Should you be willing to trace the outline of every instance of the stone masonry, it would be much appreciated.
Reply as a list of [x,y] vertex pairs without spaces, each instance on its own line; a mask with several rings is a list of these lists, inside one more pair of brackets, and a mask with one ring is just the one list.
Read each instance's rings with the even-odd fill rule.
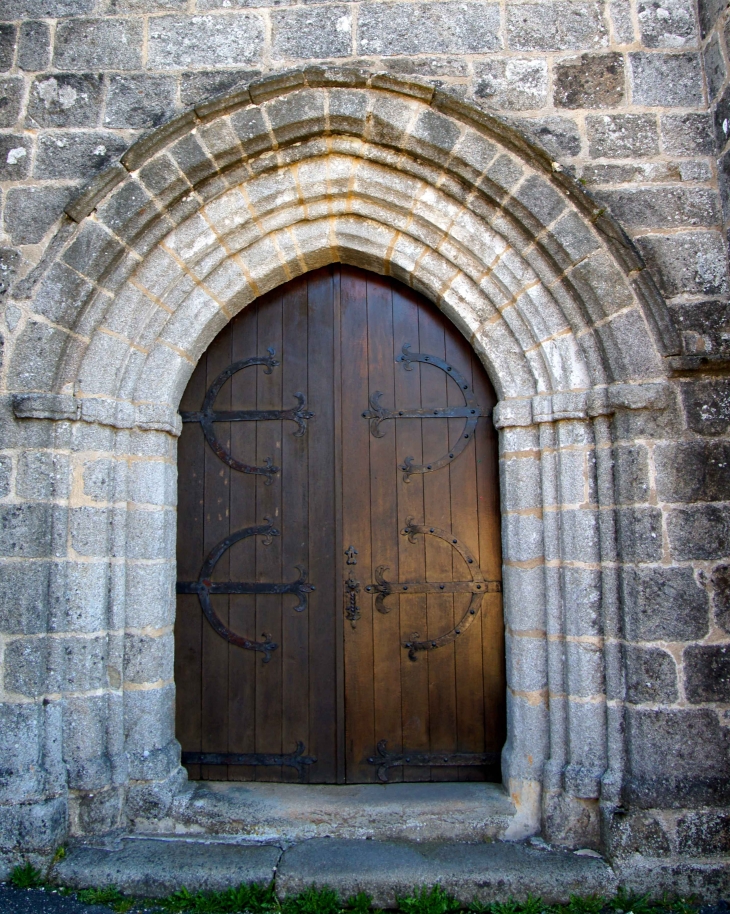
[[43,859],[69,837],[170,832],[193,825],[175,736],[173,666],[177,404],[198,357],[233,314],[265,291],[307,270],[339,260],[395,276],[433,299],[473,343],[498,392],[508,683],[508,738],[503,757],[503,779],[517,811],[510,838],[539,835],[560,846],[599,848],[634,887],[719,893],[730,890],[730,356],[727,249],[730,216],[730,17],[719,0],[570,0],[298,3],[231,0],[6,0],[0,6],[0,296],[3,310],[0,412],[0,875],[21,858]]

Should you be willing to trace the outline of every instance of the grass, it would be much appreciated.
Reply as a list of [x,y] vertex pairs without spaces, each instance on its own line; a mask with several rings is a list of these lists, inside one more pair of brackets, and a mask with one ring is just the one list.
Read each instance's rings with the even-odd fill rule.
[[[344,901],[330,888],[313,886],[298,894],[281,900],[277,898],[272,886],[244,884],[219,892],[191,892],[183,888],[162,899],[138,899],[125,896],[114,886],[79,890],[74,894],[80,902],[91,905],[106,905],[117,914],[129,912],[158,912],[162,914],[375,914],[370,896],[363,892]],[[509,898],[501,902],[483,903],[475,900],[465,908],[438,884],[414,889],[412,893],[397,899],[399,914],[449,914],[464,910],[470,914],[698,914],[698,903],[693,900],[670,898],[652,900],[647,896],[637,896],[621,891],[613,898],[595,896],[572,896],[567,904],[555,905],[546,904],[539,898],[530,896],[522,902]],[[9,881],[16,889],[47,888],[63,895],[74,895],[71,889],[47,885],[40,870],[28,863],[14,868]]]

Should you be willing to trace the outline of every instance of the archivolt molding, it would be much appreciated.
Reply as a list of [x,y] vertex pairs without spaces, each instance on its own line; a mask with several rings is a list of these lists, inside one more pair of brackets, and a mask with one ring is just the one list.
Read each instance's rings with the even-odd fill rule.
[[259,295],[304,272],[338,260],[394,276],[431,298],[464,333],[482,359],[503,402],[501,424],[523,424],[527,400],[532,421],[604,414],[623,404],[617,388],[660,381],[665,373],[662,357],[677,350],[677,340],[665,307],[632,245],[614,221],[543,152],[501,122],[428,85],[365,72],[313,68],[269,77],[187,112],[134,143],[119,163],[98,176],[66,212],[79,224],[54,255],[34,294],[33,312],[16,347],[8,378],[18,414],[88,420],[120,427],[156,428],[177,433],[177,401],[198,357],[229,319]]

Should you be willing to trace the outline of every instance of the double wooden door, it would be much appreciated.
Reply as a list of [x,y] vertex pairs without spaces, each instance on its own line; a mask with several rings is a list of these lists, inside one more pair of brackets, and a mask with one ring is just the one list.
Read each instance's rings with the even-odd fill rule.
[[326,783],[443,780],[499,780],[499,755],[504,739],[504,644],[501,602],[497,447],[491,417],[495,392],[467,342],[431,303],[396,281],[337,264],[305,275],[266,295],[240,313],[213,342],[193,373],[182,400],[183,431],[179,444],[178,567],[175,673],[177,688],[177,734],[192,778]]

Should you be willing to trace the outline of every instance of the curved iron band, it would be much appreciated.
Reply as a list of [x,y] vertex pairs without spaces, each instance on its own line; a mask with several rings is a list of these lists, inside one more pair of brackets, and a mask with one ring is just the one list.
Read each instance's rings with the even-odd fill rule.
[[375,575],[377,584],[365,586],[366,593],[377,592],[376,601],[376,609],[385,615],[391,610],[385,606],[384,601],[387,597],[396,593],[471,593],[472,597],[469,606],[457,625],[449,631],[435,639],[419,640],[419,633],[414,633],[411,640],[402,642],[402,646],[407,649],[411,660],[417,660],[417,652],[437,649],[453,641],[472,625],[482,605],[483,597],[486,593],[501,592],[501,582],[485,579],[477,562],[470,550],[449,531],[427,525],[416,525],[409,516],[402,532],[415,545],[415,535],[432,535],[446,542],[461,555],[470,571],[472,581],[437,583],[413,582],[392,583],[385,580],[383,573],[387,570],[387,566],[378,566]]
[[286,584],[272,584],[261,582],[212,582],[211,577],[215,566],[226,550],[242,539],[257,535],[264,536],[264,545],[269,545],[274,537],[281,533],[270,523],[243,528],[216,544],[202,565],[198,580],[189,582],[177,582],[176,589],[177,594],[197,594],[204,614],[215,631],[228,642],[247,650],[261,651],[264,655],[263,662],[268,663],[272,652],[279,646],[272,642],[270,634],[262,633],[262,642],[246,638],[230,630],[216,613],[210,599],[210,595],[233,594],[280,595],[291,593],[299,597],[295,610],[300,612],[307,608],[307,594],[316,588],[306,582],[306,570],[300,565],[295,566],[301,573],[296,581]]
[[370,432],[375,437],[383,437],[384,433],[380,427],[381,423],[389,419],[410,418],[465,418],[466,422],[457,442],[447,454],[429,464],[415,464],[413,456],[408,456],[398,468],[404,470],[403,480],[408,484],[411,475],[432,472],[445,466],[455,459],[464,451],[472,437],[479,418],[491,415],[492,410],[482,410],[477,401],[474,393],[463,375],[447,362],[434,355],[410,352],[410,344],[403,344],[402,354],[396,357],[396,361],[403,363],[405,370],[412,371],[414,361],[433,365],[455,380],[467,404],[462,407],[447,407],[434,409],[420,408],[401,410],[387,410],[379,403],[383,392],[377,391],[369,397],[370,410],[363,412],[363,417],[370,419]]
[[294,435],[300,438],[306,431],[306,423],[314,414],[305,409],[305,397],[300,391],[294,394],[299,406],[288,410],[260,410],[214,411],[213,405],[222,387],[232,375],[245,368],[254,365],[265,365],[264,374],[270,374],[279,363],[274,357],[274,348],[268,347],[269,357],[254,357],[236,362],[226,368],[213,382],[207,392],[200,412],[181,412],[182,422],[199,422],[209,445],[219,459],[238,472],[266,476],[266,485],[271,485],[280,468],[274,465],[271,458],[266,458],[263,466],[250,465],[235,459],[230,452],[217,438],[212,423],[219,422],[272,420],[290,420],[296,422],[298,427]]

